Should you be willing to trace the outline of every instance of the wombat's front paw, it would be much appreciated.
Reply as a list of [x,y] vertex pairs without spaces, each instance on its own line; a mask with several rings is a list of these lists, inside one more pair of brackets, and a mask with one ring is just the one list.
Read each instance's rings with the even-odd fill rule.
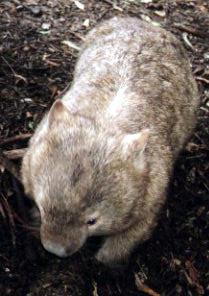
[[96,255],[96,259],[100,262],[111,267],[115,267],[124,266],[127,260],[127,254],[125,254],[119,246],[114,244],[110,239],[108,240],[107,238],[107,240],[101,248]]
[[109,251],[104,248],[101,248],[96,255],[97,256],[95,256],[98,261],[106,265],[110,265],[111,264],[110,260],[111,261],[109,254]]

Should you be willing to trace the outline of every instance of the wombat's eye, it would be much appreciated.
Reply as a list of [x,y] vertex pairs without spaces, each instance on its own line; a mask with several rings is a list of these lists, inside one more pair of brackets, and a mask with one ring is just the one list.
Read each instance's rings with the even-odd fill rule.
[[94,218],[90,219],[87,221],[88,226],[89,225],[94,225],[96,223],[96,219]]

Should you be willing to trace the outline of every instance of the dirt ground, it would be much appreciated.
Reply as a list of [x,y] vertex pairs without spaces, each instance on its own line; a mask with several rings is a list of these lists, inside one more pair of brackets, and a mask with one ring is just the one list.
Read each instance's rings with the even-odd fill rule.
[[[187,1],[121,0],[115,1],[105,0],[101,1],[91,0],[87,1],[53,0],[0,0],[0,152],[27,147],[27,140],[7,141],[14,135],[32,133],[40,119],[58,95],[62,92],[72,79],[77,53],[76,47],[81,44],[86,32],[100,21],[114,15],[129,15],[138,17],[166,28],[179,37],[187,50],[199,88],[202,103],[200,108],[198,125],[196,131],[177,162],[168,195],[168,199],[161,216],[159,224],[151,239],[139,247],[131,259],[129,265],[116,270],[111,270],[97,263],[93,256],[100,242],[94,239],[90,240],[82,250],[68,259],[60,259],[44,251],[36,234],[27,221],[27,210],[30,204],[23,196],[23,190],[12,174],[0,166],[0,295],[31,296],[39,295],[52,296],[71,296],[152,295],[209,295],[209,91],[209,2],[205,0]],[[135,280],[136,274],[141,284],[136,287]],[[20,159],[13,162],[20,164]]]

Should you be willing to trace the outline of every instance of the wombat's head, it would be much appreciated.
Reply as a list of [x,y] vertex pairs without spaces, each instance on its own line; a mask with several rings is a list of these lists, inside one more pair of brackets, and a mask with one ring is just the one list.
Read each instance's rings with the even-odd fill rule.
[[71,114],[61,101],[56,101],[48,115],[40,125],[30,143],[30,147],[23,160],[22,169],[22,176],[26,192],[32,197],[40,210],[41,218],[41,239],[45,248],[49,251],[63,257],[76,252],[84,243],[89,236],[96,235],[110,235],[124,230],[134,223],[136,216],[135,209],[139,202],[141,195],[145,194],[147,178],[147,165],[144,151],[149,133],[147,129],[135,134],[111,136],[99,130],[90,119],[77,114]]

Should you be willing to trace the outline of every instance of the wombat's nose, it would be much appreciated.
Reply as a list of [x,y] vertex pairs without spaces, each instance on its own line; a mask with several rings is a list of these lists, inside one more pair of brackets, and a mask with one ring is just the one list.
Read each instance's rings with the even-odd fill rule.
[[66,249],[66,248],[61,245],[60,244],[49,241],[43,241],[42,243],[45,249],[51,253],[52,253],[60,257],[67,257],[69,255]]

